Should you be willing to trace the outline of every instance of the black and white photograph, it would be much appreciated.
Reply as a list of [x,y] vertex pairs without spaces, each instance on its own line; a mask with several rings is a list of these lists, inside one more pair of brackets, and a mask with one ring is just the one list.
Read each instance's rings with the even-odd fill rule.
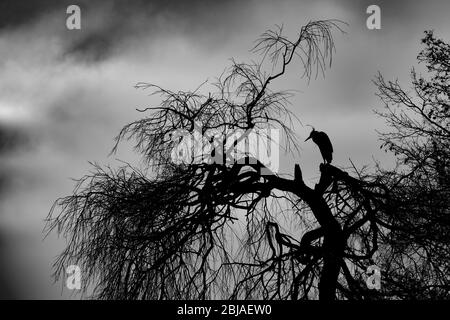
[[413,1],[361,0],[251,0],[247,1],[103,0],[0,0],[0,300],[125,300],[172,301],[167,310],[167,318],[190,319],[254,316],[272,320],[287,301],[298,306],[310,299],[318,303],[370,301],[397,303],[404,301],[449,301],[450,297],[450,2],[445,0]]

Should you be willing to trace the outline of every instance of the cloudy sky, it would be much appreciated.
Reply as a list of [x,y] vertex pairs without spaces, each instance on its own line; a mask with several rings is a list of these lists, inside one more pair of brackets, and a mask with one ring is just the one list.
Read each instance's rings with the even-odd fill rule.
[[[200,83],[218,76],[228,66],[230,57],[242,62],[257,58],[249,52],[255,39],[267,29],[282,23],[288,33],[294,34],[309,20],[333,18],[347,22],[346,34],[335,34],[336,49],[332,69],[308,85],[301,77],[299,66],[291,68],[285,78],[274,83],[275,88],[299,90],[292,100],[292,109],[302,121],[328,133],[335,147],[334,164],[349,167],[349,158],[358,166],[373,165],[375,158],[388,166],[391,160],[379,147],[376,130],[383,130],[384,124],[373,113],[373,109],[382,108],[371,81],[379,70],[389,79],[397,78],[407,84],[410,68],[416,65],[415,59],[420,49],[420,41],[424,30],[434,29],[437,36],[450,41],[449,2],[444,0],[416,1],[315,1],[311,0],[283,1],[203,1],[199,0],[183,1],[115,1],[1,0],[0,8],[0,298],[77,298],[59,283],[53,284],[51,276],[51,262],[64,245],[64,240],[51,235],[43,241],[44,220],[54,200],[71,192],[74,184],[71,178],[79,178],[89,170],[88,161],[116,165],[116,158],[129,161],[138,161],[126,146],[117,155],[108,157],[115,136],[123,125],[139,117],[134,108],[157,105],[158,99],[132,87],[139,81],[155,83],[172,90],[194,90]],[[301,163],[308,183],[315,182],[320,155],[312,143],[304,143],[299,154],[282,155],[281,164],[286,171],[291,171],[294,162]],[[75,3],[81,7],[81,30],[66,30],[66,7]],[[381,7],[381,30],[369,30],[366,26],[366,7],[375,3]],[[308,135],[310,128],[299,125],[296,130],[301,139]]]

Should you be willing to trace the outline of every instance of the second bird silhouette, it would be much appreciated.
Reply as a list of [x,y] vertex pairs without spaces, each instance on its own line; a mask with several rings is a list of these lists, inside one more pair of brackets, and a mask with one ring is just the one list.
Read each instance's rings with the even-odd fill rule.
[[333,148],[330,140],[328,136],[325,132],[317,131],[312,126],[312,130],[310,134],[310,135],[305,141],[312,139],[313,142],[318,145],[319,149],[324,160],[325,164],[330,163],[331,163],[332,159]]

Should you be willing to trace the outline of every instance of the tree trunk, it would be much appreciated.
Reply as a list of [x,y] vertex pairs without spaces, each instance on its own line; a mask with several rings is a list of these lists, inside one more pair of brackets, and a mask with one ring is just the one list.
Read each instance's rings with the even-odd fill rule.
[[324,240],[323,248],[324,252],[323,259],[323,266],[319,282],[319,300],[324,301],[332,301],[336,299],[336,289],[341,266],[341,261],[343,253],[342,238],[338,235],[333,232],[330,234],[325,233]]
[[294,193],[300,198],[307,203],[324,232],[323,248],[323,267],[319,281],[319,300],[328,301],[336,300],[336,291],[339,273],[340,273],[341,263],[346,245],[344,236],[340,225],[333,215],[332,211],[323,197],[323,193],[332,182],[333,177],[335,173],[343,174],[337,169],[328,164],[320,164],[321,177],[319,182],[314,189],[306,186],[302,178],[302,173],[299,165],[296,163],[294,171],[294,180],[289,180],[273,175],[267,177],[271,183],[271,187]]

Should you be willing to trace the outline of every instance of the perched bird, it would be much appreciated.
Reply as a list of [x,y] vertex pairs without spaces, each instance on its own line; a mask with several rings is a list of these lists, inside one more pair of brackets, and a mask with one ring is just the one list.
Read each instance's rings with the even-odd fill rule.
[[305,141],[312,139],[313,142],[318,145],[320,151],[325,163],[331,163],[332,159],[333,148],[330,140],[328,136],[325,132],[317,131],[312,126],[312,131],[309,136]]

